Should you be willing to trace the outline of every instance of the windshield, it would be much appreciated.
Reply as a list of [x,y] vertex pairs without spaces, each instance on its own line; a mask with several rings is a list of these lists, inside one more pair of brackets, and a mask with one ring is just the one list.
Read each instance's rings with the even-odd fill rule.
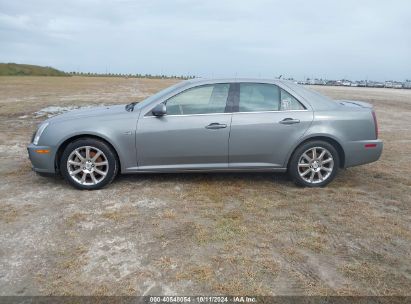
[[185,85],[187,83],[184,81],[182,82],[180,82],[174,85],[164,89],[145,99],[140,102],[136,103],[135,102],[134,108],[136,109],[140,109],[153,101],[162,97],[181,87]]

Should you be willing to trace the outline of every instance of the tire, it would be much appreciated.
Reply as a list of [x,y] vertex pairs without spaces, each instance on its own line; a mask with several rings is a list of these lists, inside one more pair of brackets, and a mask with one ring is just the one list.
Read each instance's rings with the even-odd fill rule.
[[62,175],[69,184],[78,189],[83,190],[93,190],[100,189],[111,183],[118,173],[119,163],[116,155],[112,148],[103,141],[91,138],[80,138],[68,144],[63,153],[60,162],[60,168]]
[[299,146],[294,152],[290,161],[288,171],[295,184],[305,187],[323,187],[330,183],[335,177],[338,171],[340,163],[340,159],[337,151],[333,145],[327,142],[319,140],[307,142]]

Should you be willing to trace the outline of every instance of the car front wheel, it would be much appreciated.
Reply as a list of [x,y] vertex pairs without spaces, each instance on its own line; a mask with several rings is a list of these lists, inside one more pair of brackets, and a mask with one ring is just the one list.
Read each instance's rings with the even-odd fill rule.
[[93,190],[102,188],[113,181],[118,171],[118,162],[114,151],[105,142],[90,138],[83,138],[71,142],[65,149],[61,158],[60,167],[62,174],[67,181],[73,186],[79,189],[86,190]]
[[321,187],[325,186],[335,178],[339,167],[340,162],[338,153],[334,147],[334,146],[327,142],[323,141],[311,141],[301,145],[294,153],[291,159],[289,169],[289,173],[297,185],[309,187]]

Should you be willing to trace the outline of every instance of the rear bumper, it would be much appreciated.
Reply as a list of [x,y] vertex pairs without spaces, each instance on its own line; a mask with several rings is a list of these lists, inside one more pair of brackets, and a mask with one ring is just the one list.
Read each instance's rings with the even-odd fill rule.
[[[27,148],[28,152],[29,158],[32,164],[32,168],[35,172],[55,174],[56,173],[54,160],[55,158],[56,149],[54,147],[46,146],[40,146],[29,144]],[[35,152],[39,150],[49,150],[49,153],[41,153]]]
[[382,153],[383,147],[383,141],[376,139],[378,140],[373,140],[359,141],[349,142],[344,145],[345,159],[345,168],[354,166],[361,165],[377,161],[380,157]]

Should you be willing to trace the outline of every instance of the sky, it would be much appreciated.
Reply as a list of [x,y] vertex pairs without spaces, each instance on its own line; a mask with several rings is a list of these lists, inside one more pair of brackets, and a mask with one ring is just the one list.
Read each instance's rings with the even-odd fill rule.
[[259,77],[270,78],[280,76],[301,79],[307,78],[389,80],[400,80],[411,79],[411,0],[372,0],[317,1],[221,0],[73,0],[69,1],[61,0],[0,0],[0,62],[13,62],[52,66],[65,71],[158,74],[187,74],[203,77]]

